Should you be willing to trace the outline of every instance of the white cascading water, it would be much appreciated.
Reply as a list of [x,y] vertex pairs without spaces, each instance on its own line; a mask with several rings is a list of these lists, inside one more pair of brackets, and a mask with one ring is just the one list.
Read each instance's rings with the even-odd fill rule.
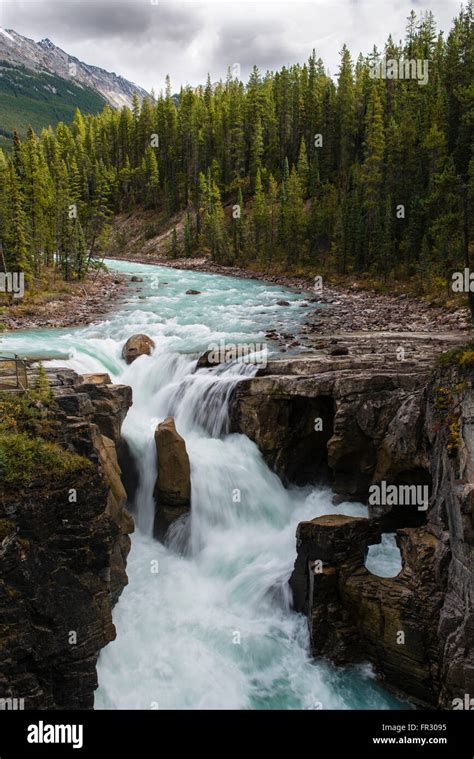
[[[342,669],[309,658],[306,619],[292,611],[288,583],[295,556],[295,530],[299,521],[327,513],[366,514],[366,507],[356,504],[331,505],[331,493],[325,488],[284,488],[277,476],[269,470],[257,448],[246,436],[227,433],[228,399],[235,385],[254,368],[246,363],[195,372],[195,353],[222,339],[235,343],[261,340],[277,319],[289,331],[302,319],[304,296],[261,283],[114,261],[114,269],[143,276],[144,301],[133,291],[119,310],[100,324],[76,330],[38,330],[6,336],[0,348],[22,354],[58,351],[70,357],[50,363],[70,366],[79,372],[108,371],[115,382],[132,385],[134,402],[122,430],[135,458],[140,476],[135,515],[136,527],[127,568],[129,583],[113,612],[118,638],[103,650],[99,658],[96,708],[115,709],[310,709],[405,708],[376,682],[368,667]],[[177,429],[185,439],[191,463],[192,493],[191,519],[181,519],[172,527],[166,547],[152,538],[154,505],[152,496],[157,472],[154,433],[157,424],[168,415],[174,416]],[[382,545],[370,549],[367,567],[386,576],[397,574],[401,566],[393,538],[386,536]],[[125,339],[140,331],[154,338],[156,350],[127,367],[119,355]],[[289,308],[275,305],[282,293],[290,303]],[[190,286],[203,292],[198,296],[184,295]]]

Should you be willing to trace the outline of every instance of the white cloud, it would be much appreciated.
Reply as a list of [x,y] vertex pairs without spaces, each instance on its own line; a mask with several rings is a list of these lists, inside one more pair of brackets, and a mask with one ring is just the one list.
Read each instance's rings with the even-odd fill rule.
[[[187,83],[195,85],[204,81],[209,71],[212,81],[224,78],[229,65],[239,62],[244,79],[254,63],[263,71],[306,60],[314,47],[332,74],[337,72],[342,45],[346,42],[355,59],[360,52],[367,53],[375,43],[381,49],[390,32],[396,42],[403,37],[407,17],[412,7],[423,9],[415,0],[384,2],[377,0],[316,0],[281,2],[270,0],[158,0],[157,5],[150,0],[3,0],[0,16],[0,25],[35,39],[49,37],[56,44],[80,59],[118,73],[150,90],[153,86],[157,91],[163,87],[165,76],[169,73],[175,90]],[[459,0],[432,0],[430,6],[441,29],[447,31],[459,9]]]

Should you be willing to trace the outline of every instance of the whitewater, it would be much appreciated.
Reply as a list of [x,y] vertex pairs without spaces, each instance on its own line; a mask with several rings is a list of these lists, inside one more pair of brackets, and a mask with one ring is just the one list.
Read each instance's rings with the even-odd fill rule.
[[[129,582],[113,612],[118,637],[100,653],[96,709],[387,709],[408,708],[377,683],[368,665],[341,669],[310,657],[306,619],[292,611],[288,581],[295,557],[295,531],[299,521],[330,513],[366,516],[366,506],[350,503],[333,506],[329,489],[321,487],[286,488],[266,465],[256,445],[243,435],[228,434],[228,400],[237,382],[256,370],[252,364],[239,362],[196,371],[197,356],[215,342],[262,344],[269,329],[293,333],[305,316],[305,295],[262,282],[118,261],[109,263],[117,271],[144,278],[138,287],[130,283],[124,301],[102,322],[77,329],[36,330],[7,334],[0,342],[0,352],[12,351],[20,355],[62,355],[47,365],[72,367],[76,372],[109,372],[113,382],[133,387],[133,404],[121,430],[135,458],[141,481],[132,508],[136,526],[127,566]],[[157,472],[154,434],[157,424],[169,415],[174,416],[177,430],[185,439],[191,465],[192,495],[191,517],[173,525],[166,546],[152,539],[154,505],[152,494]],[[400,558],[392,536],[385,536],[381,545],[370,548],[367,567],[376,574],[393,577],[400,571]],[[146,333],[155,341],[155,351],[127,366],[120,356],[125,341],[135,333]],[[278,346],[268,343],[270,353],[278,356]],[[200,291],[200,295],[185,295],[188,288]],[[276,305],[283,297],[290,305]]]

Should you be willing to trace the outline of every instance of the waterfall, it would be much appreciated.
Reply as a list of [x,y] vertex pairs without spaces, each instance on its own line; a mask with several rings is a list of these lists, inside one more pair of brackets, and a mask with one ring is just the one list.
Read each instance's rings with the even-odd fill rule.
[[[132,385],[134,401],[122,429],[136,462],[140,479],[135,501],[136,526],[127,568],[129,581],[113,613],[118,637],[101,652],[98,665],[99,686],[95,708],[116,709],[299,709],[404,708],[378,684],[367,667],[340,668],[309,658],[307,620],[292,611],[288,583],[295,555],[295,531],[299,521],[334,512],[365,516],[366,508],[358,503],[333,506],[328,488],[286,488],[268,467],[255,444],[242,434],[228,434],[228,402],[235,385],[256,370],[251,364],[237,363],[196,371],[196,355],[214,341],[258,340],[279,318],[291,327],[303,316],[297,304],[303,295],[284,292],[290,307],[274,306],[282,288],[194,272],[180,272],[119,262],[116,268],[143,276],[146,302],[133,295],[116,314],[100,324],[78,330],[39,331],[7,337],[8,350],[13,345],[20,352],[51,348],[70,354],[69,365],[79,371],[109,371],[113,381]],[[185,440],[191,465],[191,516],[174,523],[165,546],[152,538],[156,460],[154,434],[157,424],[168,415],[174,416],[176,427]],[[124,341],[135,332],[146,332],[155,340],[156,350],[126,367],[119,354]],[[167,279],[161,295],[156,296],[156,282],[147,291],[147,277],[156,279],[156,272]],[[198,297],[184,296],[187,287],[204,291]]]

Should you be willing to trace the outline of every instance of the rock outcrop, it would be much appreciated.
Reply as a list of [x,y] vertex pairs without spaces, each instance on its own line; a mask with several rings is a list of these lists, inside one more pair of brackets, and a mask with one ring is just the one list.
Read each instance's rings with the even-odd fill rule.
[[[49,378],[57,403],[49,413],[49,421],[57,431],[56,444],[87,459],[82,470],[59,476],[55,472],[26,488],[0,487],[0,607],[1,627],[0,698],[24,698],[24,709],[92,709],[97,685],[96,664],[100,650],[115,637],[112,608],[127,582],[125,567],[134,522],[125,508],[125,495],[116,453],[121,423],[131,402],[131,388],[110,385],[107,376],[79,377],[70,370],[49,370]],[[114,418],[107,420],[107,407]]]
[[[367,503],[373,485],[420,486],[429,490],[428,510],[383,504],[369,504],[370,521],[326,516],[298,526],[297,557],[291,581],[295,608],[308,615],[313,655],[324,655],[338,663],[370,660],[386,684],[418,703],[448,709],[474,691],[474,411],[473,370],[459,365],[433,370],[434,356],[442,344],[433,340],[431,347],[425,342],[417,355],[410,349],[410,360],[399,361],[384,354],[352,353],[335,357],[322,354],[270,362],[256,377],[238,383],[231,404],[231,429],[253,438],[269,464],[285,481],[307,483],[328,480],[337,499],[356,499]],[[379,541],[378,530],[395,531],[402,558],[402,572],[395,578],[374,577],[364,566],[364,554],[370,544]]]
[[298,556],[290,583],[293,589],[295,609],[308,614],[312,655],[328,657],[339,665],[370,660],[386,684],[401,694],[408,695],[420,705],[432,705],[437,703],[440,686],[440,661],[438,647],[437,625],[446,585],[447,548],[423,528],[410,528],[397,531],[398,543],[402,553],[403,569],[396,578],[383,578],[372,575],[364,566],[368,545],[380,542],[377,523],[373,520],[337,515],[329,515],[299,524],[297,532]]
[[158,463],[158,473],[154,493],[155,505],[154,536],[163,541],[171,524],[184,515],[189,513],[191,502],[191,479],[190,464],[185,442],[176,429],[173,417],[167,417],[156,429],[155,435]]
[[438,632],[441,664],[439,704],[452,709],[453,700],[474,693],[474,446],[474,370],[455,366],[435,373],[428,386],[425,429],[429,444],[433,489],[427,529],[436,540],[450,549],[450,560],[447,569],[447,585],[439,617]]
[[[386,437],[388,426],[397,427],[396,419],[401,420],[401,408],[411,411],[414,426],[409,434],[415,434],[422,408],[424,391],[429,375],[429,366],[422,361],[395,361],[387,357],[370,355],[331,356],[321,354],[271,361],[256,377],[244,380],[237,385],[230,406],[231,431],[242,432],[255,441],[268,463],[285,482],[305,483],[326,480],[331,482],[334,492],[344,499],[365,500],[369,486],[378,472],[390,477],[390,450]],[[397,472],[398,481],[411,480],[415,469],[420,480],[428,478],[425,471],[428,462],[418,455],[410,458],[407,454],[406,469]]]
[[128,365],[134,362],[140,355],[149,355],[155,347],[154,341],[146,335],[142,334],[138,334],[130,337],[126,342],[122,350],[122,357]]

